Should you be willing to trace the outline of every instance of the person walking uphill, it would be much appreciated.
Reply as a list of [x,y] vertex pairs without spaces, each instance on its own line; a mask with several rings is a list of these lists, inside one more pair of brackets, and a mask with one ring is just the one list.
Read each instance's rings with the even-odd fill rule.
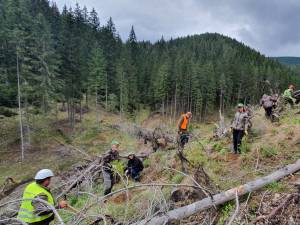
[[185,144],[188,142],[188,127],[191,117],[192,119],[192,114],[191,112],[187,112],[187,113],[182,115],[179,120],[178,125],[178,142],[181,148],[183,149]]
[[127,167],[125,170],[125,174],[128,175],[130,175],[135,181],[139,181],[140,179],[140,171],[141,173],[144,168],[143,163],[138,157],[136,157],[134,153],[130,153],[128,156],[128,160]]
[[[23,194],[23,198],[18,214],[17,219],[30,225],[49,225],[54,219],[54,214],[52,210],[49,205],[56,208],[66,208],[68,204],[67,201],[60,201],[56,207],[55,204],[54,198],[52,195],[49,188],[51,177],[55,176],[52,171],[48,169],[41,169],[35,176],[35,181],[26,186]],[[39,201],[39,199],[44,201],[48,203],[48,204]]]
[[240,146],[244,135],[248,135],[248,130],[247,132],[248,126],[248,114],[244,112],[244,105],[240,103],[239,105],[238,103],[238,108],[237,112],[236,112],[231,124],[231,128],[233,135],[233,144],[234,152],[235,154],[240,153],[241,153]]
[[111,149],[103,158],[102,170],[104,182],[104,195],[106,195],[110,193],[112,189],[114,183],[112,167],[111,163],[115,160],[119,159],[119,144],[117,141],[113,140],[111,143]]
[[285,103],[288,104],[286,103],[290,104],[291,108],[293,108],[295,103],[296,103],[296,99],[295,99],[293,94],[295,90],[295,86],[292,84],[288,86],[290,87],[284,91],[283,96]]
[[271,117],[272,113],[274,107],[276,102],[277,102],[277,98],[274,96],[270,96],[265,94],[262,97],[261,101],[260,99],[260,105],[264,108],[266,117],[269,118]]

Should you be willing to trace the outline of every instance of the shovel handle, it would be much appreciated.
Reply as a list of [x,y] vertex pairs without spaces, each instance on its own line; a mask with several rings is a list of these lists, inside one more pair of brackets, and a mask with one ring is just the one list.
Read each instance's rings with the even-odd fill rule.
[[81,212],[77,209],[68,204],[67,203],[67,208],[77,214]]

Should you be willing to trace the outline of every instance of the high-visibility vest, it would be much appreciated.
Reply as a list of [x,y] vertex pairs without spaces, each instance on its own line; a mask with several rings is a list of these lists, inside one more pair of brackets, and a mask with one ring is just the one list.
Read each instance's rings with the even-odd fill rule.
[[54,206],[54,199],[51,193],[41,186],[35,182],[33,182],[27,186],[24,191],[23,198],[24,199],[21,204],[18,214],[17,219],[18,219],[27,223],[31,223],[43,221],[47,219],[53,215],[53,213],[50,213],[46,215],[39,216],[34,213],[35,209],[33,205],[32,204],[32,200],[25,200],[28,199],[33,199],[39,195],[43,194],[47,196],[48,198],[48,203],[53,206]]
[[183,115],[183,120],[180,128],[183,130],[186,130],[187,128],[188,123],[188,119],[186,115]]

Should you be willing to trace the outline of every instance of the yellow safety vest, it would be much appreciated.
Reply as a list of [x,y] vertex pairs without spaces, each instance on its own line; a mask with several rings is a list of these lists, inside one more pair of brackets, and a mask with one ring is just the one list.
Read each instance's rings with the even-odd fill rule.
[[24,191],[23,198],[24,199],[21,204],[18,214],[17,219],[18,219],[27,223],[31,223],[38,222],[42,221],[52,216],[54,214],[52,213],[47,214],[49,215],[44,215],[40,216],[35,214],[34,212],[35,210],[33,205],[32,204],[32,200],[25,200],[28,199],[33,199],[39,195],[43,194],[47,196],[48,198],[48,203],[53,206],[54,206],[54,199],[51,193],[41,186],[35,182],[33,182],[27,186]]

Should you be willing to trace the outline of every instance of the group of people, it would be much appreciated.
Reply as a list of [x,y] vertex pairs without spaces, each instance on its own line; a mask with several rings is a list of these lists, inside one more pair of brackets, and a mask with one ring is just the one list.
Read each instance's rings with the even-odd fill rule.
[[[55,200],[49,188],[50,183],[52,178],[54,174],[51,170],[47,169],[43,169],[38,171],[34,178],[34,181],[27,185],[24,191],[20,208],[18,213],[17,220],[24,222],[30,225],[49,225],[54,219],[53,208],[60,209],[70,207],[66,200],[61,200],[56,205]],[[112,164],[115,161],[120,159],[119,150],[120,145],[115,139],[111,143],[111,147],[109,151],[103,156],[102,165],[102,171],[104,182],[104,196],[110,193],[114,184],[115,176],[115,171]],[[138,181],[140,180],[140,174],[144,168],[143,163],[135,154],[131,152],[128,156],[128,160],[126,168],[124,170],[125,175],[132,178],[133,180]]]
[[[278,94],[270,95],[264,94],[262,97],[261,101],[260,99],[260,105],[264,108],[266,117],[272,120],[273,120],[272,115],[273,117],[274,109],[278,108],[279,100],[280,102],[279,96]],[[295,85],[291,84],[290,84],[288,88],[289,89],[286,89],[282,95],[282,104],[285,105],[290,105],[291,108],[294,108],[295,104],[298,104],[300,101],[300,90],[296,90],[296,89]],[[280,109],[276,111],[281,111],[284,109]]]
[[[248,135],[248,130],[251,125],[249,112],[245,106],[241,102],[237,107],[237,111],[235,114],[234,118],[231,123],[230,130],[232,131],[233,141],[233,152],[236,154],[242,153],[240,148],[244,135]],[[273,109],[277,107],[279,96],[278,94],[272,95],[272,96],[264,94],[260,101],[260,105],[264,108],[266,117],[272,119]],[[300,91],[295,91],[295,85],[291,84],[284,92],[282,95],[283,100],[283,104],[289,104],[293,109],[295,104],[298,104],[300,101]]]
[[[64,208],[68,207],[68,202],[65,200],[61,200],[57,205],[50,190],[49,186],[51,179],[54,175],[52,171],[48,169],[43,169],[38,172],[35,177],[35,181],[26,186],[23,195],[23,199],[18,214],[17,219],[30,225],[49,225],[54,218],[53,208]],[[242,153],[240,149],[243,137],[248,134],[248,130],[251,125],[249,118],[251,117],[249,110],[241,103],[237,105],[237,110],[230,125],[230,130],[232,133],[233,149],[233,153],[236,154]],[[102,157],[102,171],[104,182],[104,195],[111,193],[115,180],[116,171],[113,167],[113,162],[119,160],[120,160],[119,149],[120,145],[118,141],[114,140],[111,143],[111,149]],[[127,157],[127,165],[123,173],[135,181],[140,181],[140,175],[144,168],[143,163],[132,151]],[[177,127],[178,131],[178,136],[177,138],[179,150],[182,151],[185,145],[189,140],[188,126],[192,116],[192,112],[187,112],[180,117]],[[282,96],[286,104],[290,104],[292,107],[300,102],[300,91],[295,91],[295,85],[290,85],[288,89],[284,92]],[[264,94],[260,102],[264,109],[267,117],[271,117],[273,109],[275,108],[278,100],[278,95],[271,96]]]
[[[116,172],[113,168],[113,162],[120,159],[119,151],[120,143],[115,140],[114,139],[111,143],[111,149],[104,155],[103,160],[102,171],[104,182],[104,195],[106,195],[110,193],[115,182],[116,176],[115,177],[117,170]],[[128,156],[128,160],[127,165],[124,170],[125,175],[131,177],[133,180],[138,181],[140,180],[140,174],[143,170],[144,168],[143,163],[132,151]]]
[[[250,115],[248,114],[250,114],[246,107],[241,103],[237,105],[237,111],[231,123],[230,128],[231,133],[232,131],[233,137],[233,152],[236,154],[240,153],[240,146],[244,135],[248,135],[248,129],[250,125],[249,119]],[[189,138],[188,127],[189,122],[192,117],[192,113],[191,112],[187,112],[187,113],[181,116],[177,126],[178,130],[178,135],[177,140],[180,153],[183,149],[186,143],[188,143]]]

